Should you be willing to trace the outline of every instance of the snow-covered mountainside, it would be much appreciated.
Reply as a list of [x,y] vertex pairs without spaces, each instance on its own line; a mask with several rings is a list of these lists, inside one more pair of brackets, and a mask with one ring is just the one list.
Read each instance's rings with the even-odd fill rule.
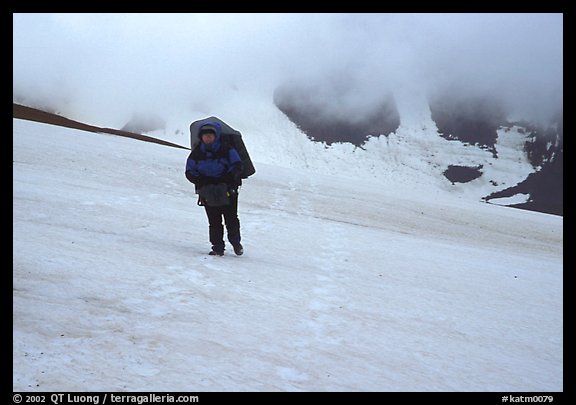
[[[425,177],[432,172],[432,177],[425,180],[435,183],[440,187],[467,194],[473,199],[560,215],[563,215],[563,130],[561,113],[545,127],[524,122],[513,122],[507,119],[506,109],[495,99],[462,97],[452,94],[439,97],[415,97],[413,92],[407,98],[401,94],[384,96],[379,105],[362,116],[332,113],[326,103],[326,96],[316,103],[312,92],[319,90],[312,87],[297,88],[279,88],[275,94],[275,104],[313,140],[323,141],[328,145],[345,142],[355,144],[367,152],[368,166],[376,169],[373,173],[376,177],[386,176],[385,172],[393,168],[390,161],[409,165],[409,161],[420,160],[423,164],[419,169]],[[374,154],[384,162],[372,162]],[[374,136],[381,138],[375,145],[372,141]],[[338,105],[338,96],[333,94],[334,103]],[[441,138],[452,142],[443,142]]]
[[[242,125],[257,171],[241,188],[239,210],[245,255],[208,256],[208,226],[204,210],[197,206],[192,185],[184,178],[185,149],[118,136],[13,119],[13,391],[496,391],[563,391],[563,221],[562,217],[481,203],[441,183],[442,164],[452,149],[467,163],[489,158],[485,152],[405,128],[391,136],[370,139],[364,150],[343,144],[326,148],[310,141],[279,114],[274,138],[267,131]],[[364,169],[367,161],[375,164],[373,172],[387,166],[384,178]],[[416,148],[429,152],[425,160],[408,152]],[[274,128],[275,121],[266,121],[265,129]],[[273,146],[271,138],[286,141]]]

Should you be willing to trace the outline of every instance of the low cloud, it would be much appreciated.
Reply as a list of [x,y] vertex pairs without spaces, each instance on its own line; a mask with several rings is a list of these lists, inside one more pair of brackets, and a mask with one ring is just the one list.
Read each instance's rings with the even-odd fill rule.
[[[418,88],[431,95],[449,92],[476,97],[495,97],[518,117],[546,119],[563,107],[563,14],[508,14],[13,14],[13,90],[15,98],[54,104],[49,107],[98,124],[123,125],[135,115],[150,110],[161,116],[175,110],[192,110],[200,105],[215,106],[232,93],[272,100],[274,92],[279,86],[316,86],[316,102],[325,103],[336,115],[346,111],[361,111],[379,103],[390,93],[402,89]],[[338,93],[338,106],[334,105],[334,91]]]

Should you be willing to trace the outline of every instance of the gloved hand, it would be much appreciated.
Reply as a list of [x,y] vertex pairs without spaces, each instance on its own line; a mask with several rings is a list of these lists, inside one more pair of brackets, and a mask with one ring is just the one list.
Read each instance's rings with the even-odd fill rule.
[[196,188],[201,188],[208,183],[206,177],[202,176],[194,176],[191,181],[195,184]]
[[200,177],[198,176],[194,176],[192,173],[192,171],[186,171],[185,174],[186,178],[192,183],[198,186],[198,182],[200,181]]
[[221,181],[227,184],[231,188],[240,186],[239,185],[237,179],[237,177],[236,172],[230,172],[221,177]]

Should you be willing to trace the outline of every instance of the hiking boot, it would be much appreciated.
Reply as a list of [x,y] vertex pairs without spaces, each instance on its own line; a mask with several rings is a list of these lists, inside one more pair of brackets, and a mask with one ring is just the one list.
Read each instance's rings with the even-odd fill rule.
[[214,256],[223,256],[224,254],[224,252],[223,251],[215,250],[211,250],[209,253],[209,255]]
[[243,254],[243,246],[239,243],[233,246],[233,247],[235,254],[239,256]]

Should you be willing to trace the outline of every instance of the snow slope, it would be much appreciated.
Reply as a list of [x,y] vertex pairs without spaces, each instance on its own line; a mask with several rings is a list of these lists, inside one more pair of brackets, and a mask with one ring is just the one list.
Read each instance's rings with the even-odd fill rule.
[[[13,142],[13,387],[15,391],[563,391],[563,221],[561,217],[485,204],[455,195],[422,180],[422,172],[398,163],[397,175],[377,181],[364,173],[328,174],[339,159],[310,155],[308,169],[292,170],[264,155],[266,144],[254,145],[244,133],[258,172],[241,189],[239,210],[246,254],[238,258],[229,252],[223,258],[207,256],[207,220],[182,172],[188,151],[127,139],[14,119]],[[291,153],[318,146],[284,131]]]

